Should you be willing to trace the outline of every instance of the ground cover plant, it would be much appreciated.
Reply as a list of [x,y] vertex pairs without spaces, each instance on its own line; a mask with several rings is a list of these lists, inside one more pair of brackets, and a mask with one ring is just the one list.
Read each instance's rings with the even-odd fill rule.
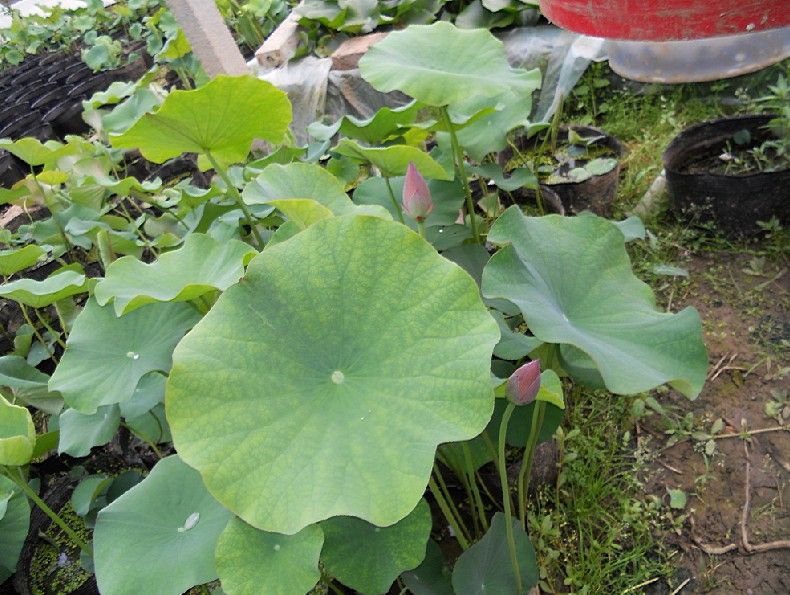
[[[527,503],[536,449],[550,438],[564,417],[567,387],[594,386],[619,396],[636,394],[667,384],[692,400],[702,391],[708,366],[699,316],[692,307],[675,314],[657,309],[652,291],[633,274],[626,246],[632,228],[595,216],[531,216],[476,189],[512,183],[514,175],[534,186],[534,176],[497,170],[495,155],[506,146],[509,131],[530,124],[512,106],[529,101],[540,74],[509,67],[500,43],[485,30],[464,31],[443,22],[392,33],[360,62],[363,77],[380,91],[400,90],[415,100],[400,110],[383,109],[367,122],[351,119],[312,127],[315,142],[305,149],[289,143],[290,104],[282,91],[251,77],[218,77],[195,90],[163,93],[146,80],[116,88],[86,104],[98,134],[90,141],[70,136],[65,142],[3,139],[0,145],[30,165],[30,176],[0,194],[2,202],[47,209],[14,232],[4,231],[0,296],[17,304],[25,324],[16,329],[12,352],[0,358],[0,462],[2,473],[3,579],[13,572],[26,534],[31,500],[72,540],[68,555],[94,573],[101,593],[137,593],[142,582],[154,593],[178,593],[219,580],[224,593],[308,592],[315,588],[383,594],[396,582],[414,592],[527,593],[540,579]],[[155,460],[145,478],[114,472],[82,474],[69,504],[92,534],[88,540],[35,491],[44,460],[63,454],[81,458],[121,434],[146,453],[128,466]],[[191,152],[216,175],[208,187],[123,176],[123,149],[135,149],[155,164]],[[254,139],[267,141],[274,150],[262,159],[248,157]],[[41,280],[19,274],[42,262],[49,266]],[[179,551],[178,568],[166,562]]]

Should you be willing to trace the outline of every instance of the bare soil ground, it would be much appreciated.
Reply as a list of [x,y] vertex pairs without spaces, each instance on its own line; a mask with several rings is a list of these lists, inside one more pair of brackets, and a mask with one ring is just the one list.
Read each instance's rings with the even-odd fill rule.
[[[651,445],[653,458],[645,484],[645,491],[667,498],[667,489],[681,489],[689,495],[685,508],[678,511],[673,539],[679,552],[676,562],[680,593],[711,593],[790,594],[790,541],[790,522],[790,433],[786,428],[790,420],[790,403],[780,404],[790,390],[790,275],[784,260],[759,262],[747,254],[715,252],[687,256],[688,280],[675,282],[665,297],[672,302],[672,310],[694,305],[701,313],[711,366],[706,387],[698,399],[692,402],[672,392],[660,400],[668,409],[667,415],[654,415],[642,420],[640,440]],[[719,418],[725,423],[710,446],[706,436]],[[741,430],[757,431],[782,425],[785,429],[755,433],[744,441]],[[684,438],[668,447],[669,431]],[[744,517],[746,498],[751,501]],[[759,551],[768,543],[772,549]]]

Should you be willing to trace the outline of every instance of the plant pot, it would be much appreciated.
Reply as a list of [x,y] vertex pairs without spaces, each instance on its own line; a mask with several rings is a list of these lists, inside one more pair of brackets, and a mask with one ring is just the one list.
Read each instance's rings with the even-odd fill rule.
[[763,127],[772,119],[771,115],[752,115],[722,119],[698,124],[683,131],[671,141],[664,153],[663,158],[672,211],[680,218],[698,223],[713,223],[728,237],[739,238],[757,235],[761,231],[757,221],[767,221],[775,215],[783,225],[790,223],[790,169],[766,173],[757,172],[738,175],[727,175],[689,166],[720,155],[727,149],[727,144],[738,131],[748,130],[751,136],[751,146],[757,146],[770,135]]
[[[48,595],[98,595],[95,578],[80,567],[79,559],[80,555],[79,548],[64,540],[58,539],[51,543],[40,536],[51,528],[52,522],[39,508],[32,504],[29,532],[22,549],[14,578],[14,586],[20,595],[31,595],[42,592]],[[53,481],[43,498],[51,508],[61,514],[67,507],[75,482],[64,475]],[[54,557],[47,573],[41,570],[41,557]]]
[[[601,216],[609,216],[615,199],[619,177],[621,157],[625,154],[625,149],[618,139],[602,130],[591,126],[572,125],[558,129],[557,141],[560,145],[568,140],[568,131],[572,130],[583,138],[603,137],[590,146],[607,150],[619,161],[611,171],[598,175],[594,175],[582,181],[574,182],[547,183],[541,184],[558,196],[565,214],[574,215],[587,209]],[[530,139],[517,138],[514,142],[517,149],[528,152],[538,149],[538,139],[534,137]],[[513,149],[506,149],[500,156],[500,163],[505,163],[513,157]]]
[[[554,213],[565,216],[565,209],[558,194],[547,185],[540,185],[540,198],[542,202],[544,210],[548,213]],[[538,206],[537,192],[533,189],[521,188],[511,193],[515,202],[520,205]]]

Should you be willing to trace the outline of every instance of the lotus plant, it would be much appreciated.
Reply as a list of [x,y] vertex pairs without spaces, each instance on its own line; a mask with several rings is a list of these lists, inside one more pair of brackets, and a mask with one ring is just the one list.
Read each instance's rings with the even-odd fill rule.
[[419,230],[421,236],[425,237],[425,233],[424,222],[433,209],[433,204],[430,190],[425,180],[419,172],[413,162],[409,162],[402,195],[403,211],[417,222]]

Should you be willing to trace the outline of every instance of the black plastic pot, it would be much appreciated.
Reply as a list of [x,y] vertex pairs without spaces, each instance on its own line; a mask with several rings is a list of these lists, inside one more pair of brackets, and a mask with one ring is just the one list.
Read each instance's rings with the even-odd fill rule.
[[[591,145],[610,150],[612,156],[618,160],[618,164],[609,172],[599,175],[595,175],[581,182],[567,182],[546,184],[559,198],[566,215],[574,215],[585,210],[589,210],[599,215],[609,216],[616,196],[620,170],[620,160],[625,152],[625,148],[617,138],[598,128],[588,126],[572,125],[568,127],[561,127],[558,131],[557,142],[561,144],[568,140],[568,131],[572,130],[584,138],[603,137]],[[516,139],[515,143],[518,150],[529,151],[537,149],[537,138],[527,139]],[[512,149],[507,149],[500,157],[500,162],[507,162],[513,155]]]
[[[546,213],[554,213],[562,215],[566,214],[560,196],[550,187],[546,185],[540,185],[540,200]],[[515,191],[511,194],[516,203],[523,205],[538,206],[538,201],[537,192],[532,189],[522,188]]]
[[775,215],[783,225],[790,223],[790,169],[775,172],[728,175],[703,171],[689,171],[689,165],[722,154],[736,132],[749,130],[752,146],[758,146],[771,135],[764,127],[773,117],[769,115],[750,115],[716,120],[695,125],[683,131],[671,141],[664,153],[663,158],[672,210],[679,218],[698,224],[712,223],[728,237],[741,238],[758,235],[761,231],[757,221],[767,221]]

